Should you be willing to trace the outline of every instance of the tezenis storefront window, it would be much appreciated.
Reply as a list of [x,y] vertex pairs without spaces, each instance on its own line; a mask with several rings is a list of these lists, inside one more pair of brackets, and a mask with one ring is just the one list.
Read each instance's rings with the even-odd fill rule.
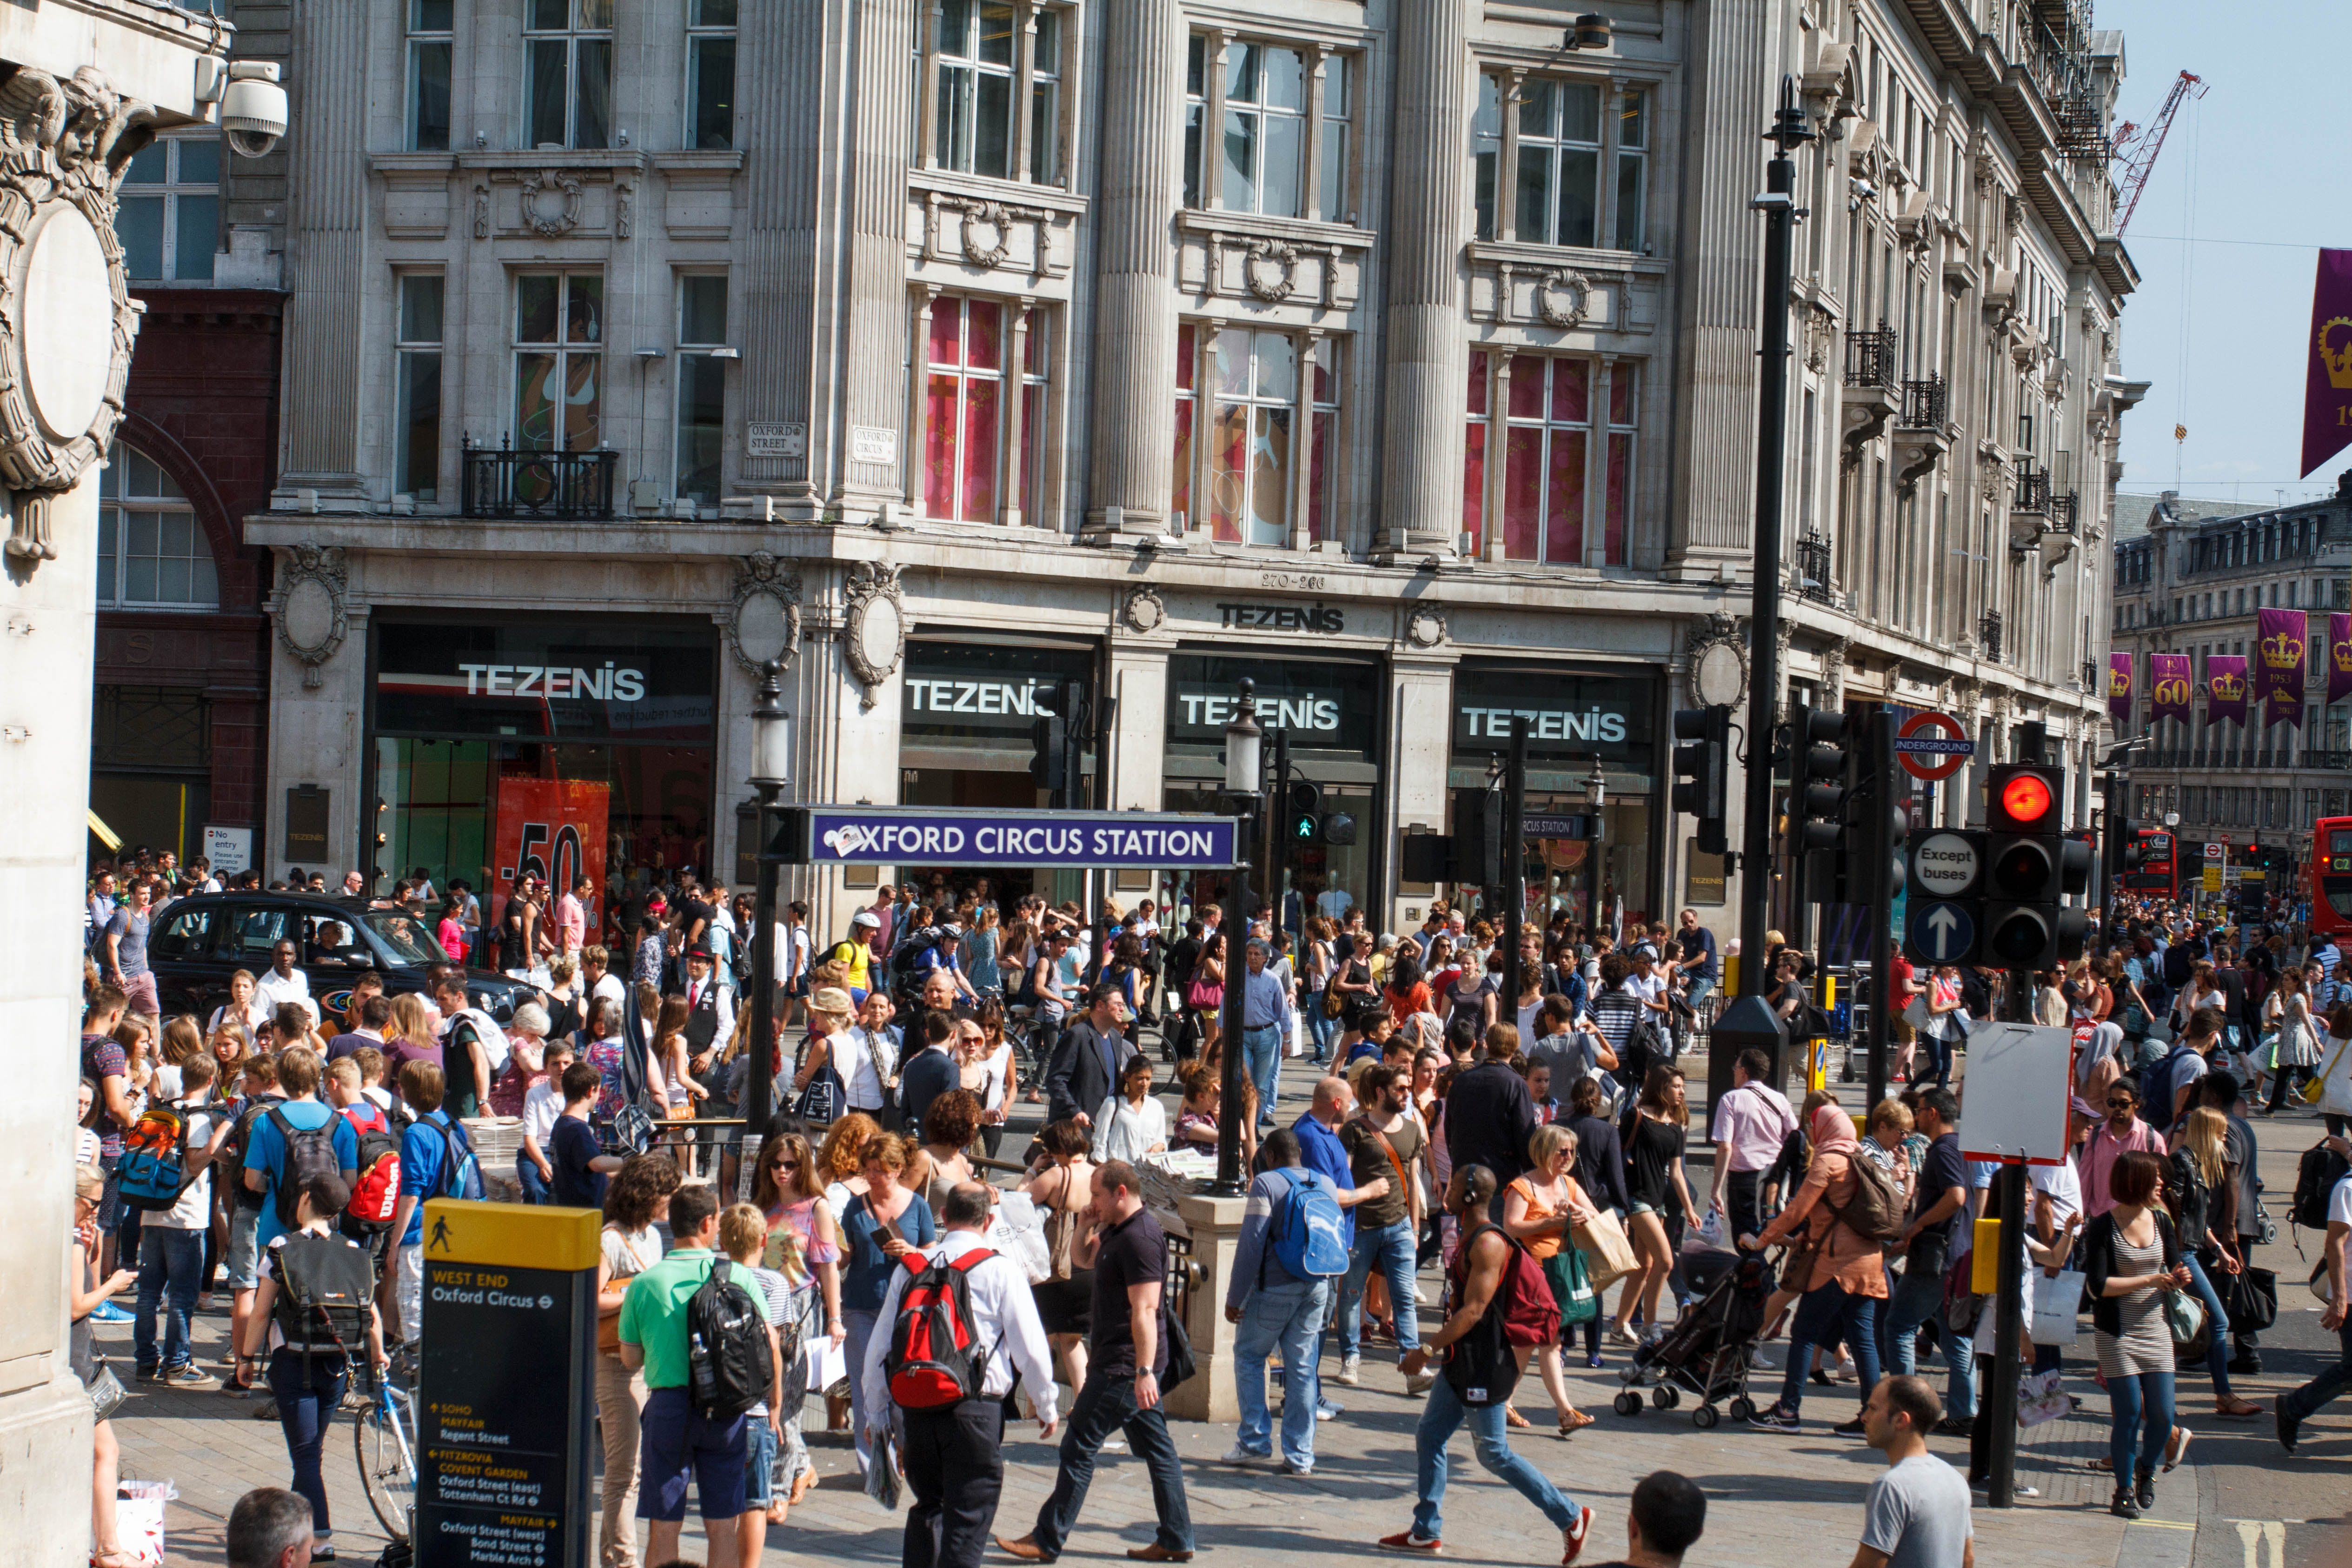
[[710,875],[718,648],[712,626],[609,616],[594,622],[510,620],[503,624],[377,620],[370,657],[374,825],[362,835],[382,875],[406,876],[422,868],[438,888],[462,879],[482,894],[487,914],[523,874],[536,875],[561,890],[584,873],[599,889],[590,918],[590,940],[605,938],[605,915],[648,871],[686,867]]

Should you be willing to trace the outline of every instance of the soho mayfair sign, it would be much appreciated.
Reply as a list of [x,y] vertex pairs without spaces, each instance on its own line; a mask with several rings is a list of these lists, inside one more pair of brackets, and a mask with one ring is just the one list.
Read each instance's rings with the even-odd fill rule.
[[1196,815],[1003,810],[977,813],[952,808],[823,805],[784,809],[768,852],[772,859],[799,864],[887,865],[913,864],[973,867],[1098,868],[1229,868],[1237,863],[1236,819]]

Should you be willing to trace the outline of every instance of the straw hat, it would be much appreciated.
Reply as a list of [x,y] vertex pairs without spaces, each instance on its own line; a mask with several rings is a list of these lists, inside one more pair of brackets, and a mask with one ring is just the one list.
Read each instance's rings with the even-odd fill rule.
[[854,1010],[849,994],[842,988],[827,986],[817,989],[811,997],[809,1006],[811,1011],[844,1017],[854,1016]]

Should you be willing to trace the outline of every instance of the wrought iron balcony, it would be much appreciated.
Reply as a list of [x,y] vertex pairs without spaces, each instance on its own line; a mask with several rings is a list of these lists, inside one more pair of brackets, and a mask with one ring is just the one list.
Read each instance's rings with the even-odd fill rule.
[[1848,386],[1881,386],[1892,389],[1897,387],[1897,333],[1882,323],[1878,330],[1849,331],[1846,339],[1847,352],[1845,382]]
[[1897,423],[1897,428],[1911,430],[1941,430],[1948,422],[1949,386],[1940,374],[1931,374],[1928,377],[1919,380],[1906,380],[1902,383],[1903,405]]
[[2047,515],[2051,508],[2051,489],[2050,475],[2047,470],[2023,465],[2019,471],[2012,507],[2013,513],[2038,515]]
[[2063,493],[2050,495],[2046,510],[2047,519],[2046,531],[2073,535],[2078,532],[2079,498],[2077,492],[2068,491]]
[[1802,581],[1801,597],[1819,603],[1834,605],[1835,598],[1829,585],[1832,564],[1832,547],[1827,538],[1817,531],[1809,529],[1797,546],[1797,558],[1800,575]]
[[609,449],[580,452],[468,447],[464,452],[464,513],[473,517],[545,519],[558,521],[603,521],[614,518],[614,477],[618,454]]
[[2002,658],[2001,639],[2002,632],[2002,618],[1999,610],[1988,609],[1981,616],[1978,627],[1979,647],[1983,658],[1993,662],[2000,662]]

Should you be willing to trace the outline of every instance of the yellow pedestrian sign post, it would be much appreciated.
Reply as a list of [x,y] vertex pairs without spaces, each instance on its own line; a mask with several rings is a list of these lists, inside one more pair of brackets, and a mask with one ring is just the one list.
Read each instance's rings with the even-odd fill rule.
[[596,1278],[601,1215],[596,1210],[433,1199],[425,1206],[421,1363],[417,1394],[418,1452],[417,1514],[412,1536],[418,1568],[585,1568],[591,1537]]

